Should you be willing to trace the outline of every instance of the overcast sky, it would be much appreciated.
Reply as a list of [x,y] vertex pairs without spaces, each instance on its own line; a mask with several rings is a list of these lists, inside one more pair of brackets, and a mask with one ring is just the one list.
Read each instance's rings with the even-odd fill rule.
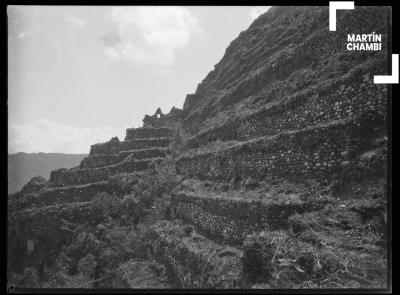
[[182,108],[186,94],[194,92],[198,84],[222,57],[228,44],[254,20],[269,7],[175,7],[145,6],[141,7],[113,6],[90,7],[80,6],[8,6],[8,83],[9,153],[22,152],[45,152],[88,153],[91,144],[108,140],[114,135],[123,140],[126,127],[140,127],[145,114],[153,114],[158,106],[167,114],[173,106]]

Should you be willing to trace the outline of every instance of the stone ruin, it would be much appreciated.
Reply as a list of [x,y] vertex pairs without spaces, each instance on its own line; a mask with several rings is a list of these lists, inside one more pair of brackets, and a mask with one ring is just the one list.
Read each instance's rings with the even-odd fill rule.
[[165,117],[159,108],[153,116],[146,116],[143,121],[143,127],[137,128],[127,128],[124,141],[120,141],[118,137],[111,138],[108,142],[95,144],[91,146],[89,156],[83,159],[78,169],[61,169],[51,172],[50,179],[50,185],[56,187],[68,185],[85,184],[108,180],[110,176],[120,173],[126,173],[139,172],[145,170],[152,161],[165,157],[169,151],[169,147],[174,140],[173,135],[173,131],[165,126]]
[[158,108],[154,114],[155,115],[149,116],[150,115],[145,115],[145,117],[143,120],[143,127],[147,127],[158,128],[164,126],[165,126],[165,116],[162,112],[160,108]]
[[[321,197],[310,206],[309,200],[296,198],[294,193],[279,192],[257,194],[257,190],[248,189],[253,181],[270,180],[270,187],[278,179],[289,179],[300,176],[306,179],[325,181],[331,176],[356,164],[363,155],[385,147],[388,86],[373,83],[373,73],[385,66],[379,58],[377,64],[369,63],[354,66],[341,76],[321,81],[306,81],[300,90],[297,86],[286,92],[274,88],[282,98],[234,116],[229,116],[229,107],[244,98],[259,99],[252,91],[275,80],[283,81],[300,68],[309,67],[301,62],[303,57],[314,58],[315,64],[326,58],[336,59],[345,50],[337,40],[338,36],[315,29],[312,22],[328,11],[318,8],[308,9],[301,12],[310,23],[311,34],[295,34],[296,42],[278,58],[265,61],[265,73],[253,75],[250,69],[259,63],[265,38],[261,19],[236,39],[228,49],[221,66],[207,76],[210,81],[202,81],[195,94],[188,95],[183,110],[173,108],[169,114],[163,114],[159,107],[152,116],[145,115],[142,128],[128,128],[123,142],[116,137],[107,142],[91,145],[89,156],[82,160],[80,166],[72,169],[60,169],[52,172],[47,187],[43,187],[42,181],[32,181],[29,192],[11,205],[12,210],[28,210],[29,206],[36,207],[55,206],[60,203],[84,202],[81,209],[73,211],[81,218],[91,209],[87,203],[98,193],[109,190],[111,177],[121,174],[140,173],[146,170],[151,162],[160,161],[168,155],[176,136],[176,127],[181,123],[191,136],[175,161],[176,173],[184,180],[167,195],[168,214],[160,223],[149,229],[148,255],[168,266],[187,288],[239,288],[245,277],[241,260],[243,253],[241,248],[247,236],[257,232],[285,228],[291,216],[301,213],[317,211],[326,206],[326,200]],[[347,17],[338,32],[343,33],[353,27],[355,22],[363,23],[366,18],[379,20],[380,9],[370,11],[361,9],[357,17]],[[269,30],[278,30],[274,35],[281,36],[280,26],[271,25]],[[276,47],[269,47],[267,56],[275,56]],[[214,114],[215,110],[227,115],[221,120]],[[33,239],[29,238],[28,243],[31,252]],[[207,89],[217,80],[215,89]],[[327,46],[329,40],[335,46]],[[246,79],[238,79],[242,73]],[[215,93],[223,93],[218,98]]]

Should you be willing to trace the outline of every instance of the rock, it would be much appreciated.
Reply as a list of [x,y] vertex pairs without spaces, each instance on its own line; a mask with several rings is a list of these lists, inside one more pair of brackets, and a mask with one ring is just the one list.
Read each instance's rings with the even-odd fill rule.
[[35,193],[39,191],[46,186],[47,181],[41,176],[35,176],[25,185],[23,187],[21,191],[21,192],[25,194],[28,193]]

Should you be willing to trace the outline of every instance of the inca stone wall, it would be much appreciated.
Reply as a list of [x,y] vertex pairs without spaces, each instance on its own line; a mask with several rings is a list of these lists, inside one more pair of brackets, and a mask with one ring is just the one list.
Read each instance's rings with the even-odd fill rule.
[[58,186],[73,185],[89,183],[100,182],[98,181],[108,180],[110,176],[115,174],[122,173],[130,173],[135,172],[142,171],[146,169],[148,165],[153,159],[148,159],[136,160],[132,157],[128,157],[123,161],[114,165],[91,169],[89,168],[70,171],[66,169],[62,169],[56,170],[51,172],[50,177],[50,183],[54,186]]
[[142,139],[127,141],[125,141],[121,142],[121,145],[120,150],[123,151],[127,150],[146,149],[158,147],[166,147],[172,143],[172,138],[166,137],[163,138],[160,138]]
[[172,218],[178,218],[197,226],[213,240],[222,240],[231,244],[241,244],[247,235],[254,232],[271,229],[279,229],[287,227],[287,218],[296,212],[301,213],[311,209],[314,210],[321,208],[326,204],[326,200],[321,199],[318,203],[314,204],[313,208],[308,208],[310,204],[299,200],[299,198],[282,194],[271,200],[263,200],[261,199],[230,197],[228,192],[225,194],[217,194],[210,192],[202,194],[198,194],[185,191],[177,191],[172,194],[170,205]]
[[123,156],[127,156],[120,153],[115,153],[117,154],[101,154],[91,155],[87,157],[84,158],[81,163],[80,166],[81,169],[90,168],[95,168],[112,165],[124,160]]
[[122,158],[126,158],[128,155],[132,155],[132,157],[139,160],[140,159],[147,159],[152,158],[165,157],[169,150],[168,147],[163,148],[159,148],[158,147],[154,148],[142,149],[127,151],[121,151],[120,153],[122,157]]
[[119,141],[118,137],[114,137],[108,142],[92,145],[89,156],[83,159],[79,167],[67,170],[63,168],[51,172],[49,187],[58,187],[74,185],[79,185],[109,180],[110,176],[121,173],[126,173],[139,172],[145,170],[150,162],[154,160],[156,161],[166,156],[169,150],[168,146],[173,142],[172,131],[166,127],[156,128],[148,125],[144,128],[135,128],[127,129],[126,133],[129,140]]
[[91,146],[90,154],[91,156],[96,155],[112,154],[116,154],[122,151],[142,149],[146,149],[158,147],[165,147],[172,143],[172,139],[168,137],[164,137],[160,138],[154,138],[140,139],[125,141],[120,142],[115,140],[109,142],[96,144]]
[[150,138],[171,137],[172,133],[171,129],[167,128],[158,128],[146,127],[144,128],[129,128],[126,130],[126,134],[125,141],[128,141],[137,139]]
[[40,207],[58,204],[66,203],[79,202],[83,202],[90,201],[97,193],[102,192],[106,192],[109,190],[109,186],[107,182],[98,182],[84,185],[80,185],[68,187],[46,188],[39,192],[34,194],[24,194],[19,197],[14,199],[14,201],[9,208],[11,212],[12,211],[19,211],[28,208]]
[[103,154],[114,154],[119,152],[120,144],[118,137],[113,137],[111,140],[105,143],[100,143],[92,145],[90,151],[90,155]]
[[95,168],[112,165],[122,161],[132,154],[135,159],[144,159],[149,158],[164,157],[168,149],[162,148],[151,148],[147,149],[143,149],[128,151],[121,151],[116,154],[102,154],[90,156],[87,157],[82,160],[80,168],[82,169],[87,168]]
[[353,72],[352,74],[334,83],[329,83],[323,87],[313,88],[307,91],[298,93],[288,98],[282,103],[260,111],[249,116],[243,119],[229,122],[225,125],[214,129],[201,132],[190,139],[188,143],[188,147],[196,147],[217,140],[238,140],[242,141],[262,136],[273,135],[281,132],[309,127],[326,122],[354,117],[369,111],[376,111],[381,113],[386,116],[387,112],[387,86],[380,84],[372,84],[373,76],[367,73],[363,75],[359,72]]
[[229,288],[240,288],[243,278],[243,271],[240,259],[241,252],[235,249],[217,244],[198,235],[194,235],[190,232],[185,233],[186,228],[179,222],[169,222],[165,221],[165,227],[155,227],[150,231],[151,245],[151,252],[156,258],[166,264],[180,279],[184,288]]
[[[339,12],[338,17],[338,26],[336,32],[330,32],[328,28],[329,11],[327,7],[273,7],[274,11],[263,16],[235,39],[227,49],[223,58],[198,86],[195,93],[187,96],[183,107],[187,114],[183,122],[184,127],[194,133],[201,131],[212,126],[209,122],[214,120],[218,121],[218,114],[252,97],[259,97],[266,100],[271,96],[269,90],[280,82],[287,82],[276,89],[277,98],[284,97],[307,87],[311,84],[320,87],[323,83],[332,78],[336,79],[342,76],[355,67],[367,61],[382,57],[382,68],[371,73],[383,75],[388,73],[385,64],[387,45],[387,25],[388,7],[358,7],[354,10]],[[358,52],[347,51],[346,46],[347,34],[362,33],[373,33],[382,35],[382,51]],[[320,74],[312,77],[308,77],[301,74],[304,70]],[[291,90],[290,79],[295,74],[301,75],[294,79],[298,81]]]
[[150,115],[145,115],[145,117],[143,120],[143,127],[152,127],[157,128],[164,127],[165,125],[165,116],[162,112],[160,108],[158,108],[154,114],[155,115],[149,116]]
[[284,132],[274,136],[261,138],[241,143],[237,143],[219,150],[193,150],[182,156],[177,162],[177,172],[190,177],[197,177],[203,179],[219,179],[229,180],[236,176],[260,178],[269,175],[298,175],[320,177],[341,165],[346,165],[353,156],[366,148],[374,129],[374,123],[384,127],[384,123],[377,123],[384,121],[379,115],[373,114],[363,116],[357,119],[323,125],[296,131]]

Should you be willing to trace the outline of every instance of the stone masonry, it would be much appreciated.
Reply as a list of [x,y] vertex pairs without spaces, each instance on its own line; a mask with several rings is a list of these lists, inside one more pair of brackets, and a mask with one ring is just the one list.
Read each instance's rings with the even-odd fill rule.
[[50,186],[57,187],[71,185],[79,185],[104,181],[109,179],[110,176],[121,173],[126,173],[139,172],[145,170],[152,161],[165,157],[169,150],[168,146],[173,142],[173,134],[171,130],[165,127],[154,127],[147,124],[146,127],[138,128],[127,128],[125,141],[121,141],[116,137],[111,138],[108,142],[92,145],[89,156],[83,159],[79,167],[67,170],[63,168],[51,172],[50,179]]

